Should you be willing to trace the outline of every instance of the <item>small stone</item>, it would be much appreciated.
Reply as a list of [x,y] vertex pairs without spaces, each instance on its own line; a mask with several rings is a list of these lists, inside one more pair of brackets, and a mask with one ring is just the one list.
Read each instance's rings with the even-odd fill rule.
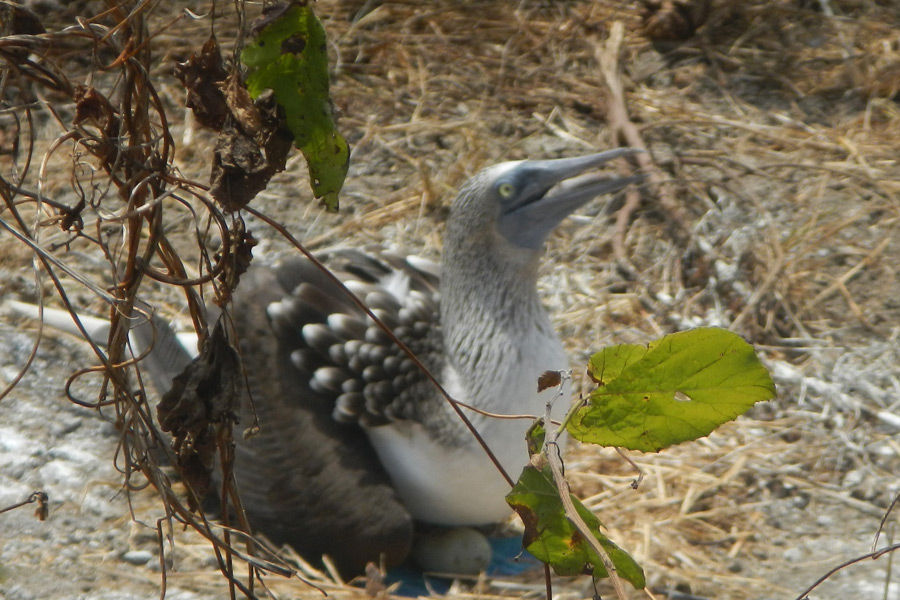
[[784,551],[782,555],[785,560],[789,562],[798,562],[804,558],[804,554],[802,549],[796,547],[792,547]]
[[123,561],[127,562],[134,565],[143,565],[150,561],[153,557],[153,553],[145,550],[126,551],[121,557]]
[[81,426],[82,422],[80,418],[70,416],[52,424],[50,428],[51,434],[57,439],[75,431]]
[[832,516],[828,515],[820,515],[816,517],[816,524],[821,527],[827,529],[833,528],[836,524],[835,520]]
[[859,469],[855,469],[848,472],[843,479],[842,486],[845,489],[853,489],[861,485],[865,479],[865,474],[863,470]]
[[427,572],[468,575],[481,573],[490,563],[492,552],[489,542],[483,534],[472,528],[459,527],[439,530],[423,535],[417,539],[413,551],[413,558],[422,570]]
[[78,547],[72,546],[64,548],[59,552],[60,557],[67,562],[80,560],[82,557],[82,551]]

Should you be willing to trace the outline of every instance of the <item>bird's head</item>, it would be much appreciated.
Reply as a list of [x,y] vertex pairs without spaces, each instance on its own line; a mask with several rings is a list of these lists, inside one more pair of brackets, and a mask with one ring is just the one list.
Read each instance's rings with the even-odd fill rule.
[[469,180],[461,189],[452,207],[448,235],[455,236],[458,242],[481,239],[507,243],[518,249],[535,252],[540,250],[549,233],[566,217],[578,208],[599,195],[619,190],[631,183],[641,181],[642,175],[603,178],[584,174],[613,159],[642,151],[632,148],[620,148],[600,153],[571,158],[506,162],[485,169]]

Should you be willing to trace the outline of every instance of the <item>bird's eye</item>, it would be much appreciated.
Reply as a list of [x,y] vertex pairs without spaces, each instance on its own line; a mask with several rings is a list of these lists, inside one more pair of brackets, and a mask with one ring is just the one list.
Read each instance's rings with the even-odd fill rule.
[[500,183],[497,187],[497,191],[499,195],[502,199],[508,199],[513,195],[515,191],[515,187],[511,183],[506,182]]

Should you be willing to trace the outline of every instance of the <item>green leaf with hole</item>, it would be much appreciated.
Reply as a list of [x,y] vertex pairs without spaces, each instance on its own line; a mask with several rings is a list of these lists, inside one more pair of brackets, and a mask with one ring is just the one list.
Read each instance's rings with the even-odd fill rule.
[[[525,526],[523,545],[532,555],[548,564],[560,575],[592,574],[596,579],[608,577],[607,571],[599,555],[594,551],[567,517],[550,469],[546,466],[542,471],[530,465],[523,470],[517,483],[506,497],[508,504],[519,514]],[[643,571],[633,558],[607,538],[599,529],[602,525],[597,517],[581,504],[578,499],[570,495],[578,513],[609,556],[619,576],[631,583],[636,589],[642,589],[646,585]]]
[[758,359],[753,348],[738,335],[719,328],[701,328],[667,336],[644,347],[631,345],[610,347],[593,356],[589,364],[589,373],[601,385],[591,393],[588,403],[574,412],[566,428],[576,438],[582,441],[643,451],[656,451],[681,442],[706,436],[718,426],[744,413],[756,402],[770,400],[775,396],[775,386],[768,372]]
[[313,192],[330,211],[338,210],[338,194],[343,184],[349,164],[349,145],[337,131],[332,116],[329,87],[326,37],[324,28],[309,6],[304,2],[294,2],[277,12],[266,16],[255,39],[245,47],[240,58],[250,69],[246,79],[247,90],[254,99],[268,89],[273,90],[277,102],[285,111],[287,125],[307,161]]

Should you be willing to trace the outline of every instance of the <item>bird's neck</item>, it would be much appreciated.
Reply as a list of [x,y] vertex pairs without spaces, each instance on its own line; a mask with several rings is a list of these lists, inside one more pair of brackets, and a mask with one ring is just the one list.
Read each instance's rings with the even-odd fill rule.
[[536,282],[539,253],[528,251],[505,244],[480,244],[470,238],[465,244],[445,244],[442,268],[441,303],[441,319],[445,351],[449,364],[461,378],[469,397],[495,396],[494,388],[510,378],[518,377],[524,368],[529,371],[546,345],[558,344],[558,339],[540,302],[536,288]]

